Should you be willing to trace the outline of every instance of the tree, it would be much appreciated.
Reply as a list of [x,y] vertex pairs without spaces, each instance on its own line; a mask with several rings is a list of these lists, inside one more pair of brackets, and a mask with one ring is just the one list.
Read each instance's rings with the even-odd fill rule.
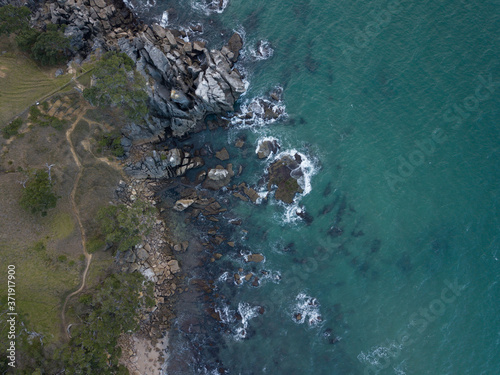
[[70,43],[69,39],[65,37],[62,31],[55,25],[49,24],[46,31],[39,34],[31,50],[31,56],[43,65],[54,65],[65,61],[69,53]]
[[18,134],[18,129],[22,126],[23,122],[22,118],[18,118],[14,120],[3,129],[2,130],[2,134],[5,139],[9,139],[10,137]]
[[37,39],[41,34],[41,32],[35,29],[31,28],[26,28],[22,30],[17,34],[15,39],[18,46],[22,51],[26,52],[30,52],[34,44],[36,43]]
[[47,210],[55,207],[58,198],[53,191],[53,185],[47,172],[43,170],[38,170],[29,176],[24,189],[19,204],[25,209],[32,212],[34,214],[41,214],[41,216],[47,216]]
[[98,212],[97,217],[101,232],[106,242],[112,246],[115,251],[125,251],[138,244],[143,234],[147,233],[154,223],[155,218],[154,213],[156,209],[139,200],[133,203],[131,207],[122,204],[116,206],[112,205],[101,208]]
[[125,53],[107,52],[96,65],[93,75],[95,82],[93,86],[84,90],[83,95],[92,105],[122,108],[126,116],[133,120],[138,120],[144,117],[147,113],[147,104],[148,96],[145,90],[145,80],[134,68],[134,63]]
[[4,6],[0,7],[0,35],[5,34],[9,35],[23,30],[28,29],[31,11],[25,6],[17,7],[9,4]]
[[81,304],[79,318],[83,323],[75,326],[72,330],[72,337],[68,346],[62,352],[62,359],[65,365],[66,374],[124,374],[128,373],[124,367],[118,364],[121,353],[120,348],[117,344],[119,336],[124,332],[136,331],[139,326],[137,317],[140,308],[148,305],[152,295],[152,283],[145,283],[144,277],[140,273],[124,274],[119,273],[107,277],[97,290],[80,298]]

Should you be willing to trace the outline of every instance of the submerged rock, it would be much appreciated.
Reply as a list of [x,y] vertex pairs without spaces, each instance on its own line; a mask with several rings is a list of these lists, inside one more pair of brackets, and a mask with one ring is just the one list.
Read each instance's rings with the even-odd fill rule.
[[228,160],[229,158],[229,154],[225,147],[219,151],[217,153],[216,151],[215,157],[222,161]]
[[176,201],[176,202],[173,208],[175,210],[180,212],[185,210],[192,205],[195,201],[194,199],[183,199]]
[[251,254],[246,257],[246,261],[249,262],[262,262],[264,260],[264,256],[261,254]]

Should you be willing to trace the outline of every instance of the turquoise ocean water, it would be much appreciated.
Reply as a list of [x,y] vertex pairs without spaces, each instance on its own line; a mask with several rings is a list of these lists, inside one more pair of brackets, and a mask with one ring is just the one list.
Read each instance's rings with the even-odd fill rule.
[[[245,165],[243,175],[236,180],[256,184],[270,161],[257,160],[253,151],[259,139],[268,136],[278,139],[283,151],[295,149],[305,155],[311,165],[310,192],[297,202],[315,219],[309,226],[302,220],[287,220],[287,208],[273,200],[257,206],[242,202],[234,209],[249,232],[235,231],[233,240],[265,255],[265,262],[254,267],[254,272],[269,271],[259,287],[224,282],[224,274],[218,283],[221,292],[233,296],[219,308],[229,314],[239,311],[244,321],[233,320],[233,331],[224,334],[219,355],[230,374],[356,374],[475,375],[500,373],[500,151],[499,96],[500,88],[499,1],[370,1],[230,0],[224,12],[206,15],[188,2],[159,2],[148,12],[159,17],[166,8],[175,7],[178,13],[168,21],[173,25],[198,20],[205,25],[205,36],[217,48],[235,29],[244,32],[246,44],[242,64],[251,85],[241,104],[280,86],[284,88],[284,103],[289,117],[275,123],[207,135],[218,147],[227,146],[235,164]],[[254,61],[250,53],[259,40],[268,40],[275,52],[268,60]],[[249,150],[242,152],[229,145],[240,134],[246,134]],[[235,271],[249,266],[230,259]],[[256,313],[257,305],[266,308],[263,315]]]

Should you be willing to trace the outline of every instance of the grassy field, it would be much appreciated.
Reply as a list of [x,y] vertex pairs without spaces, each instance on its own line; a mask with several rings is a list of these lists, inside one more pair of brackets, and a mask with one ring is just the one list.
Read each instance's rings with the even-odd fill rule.
[[[29,329],[43,335],[45,343],[56,342],[62,336],[61,309],[65,297],[79,286],[84,265],[80,232],[70,198],[79,169],[72,155],[66,132],[77,119],[85,115],[88,105],[79,94],[72,93],[54,97],[45,105],[39,106],[59,118],[67,120],[62,129],[34,124],[21,129],[22,133],[6,141],[0,140],[1,151],[0,158],[0,282],[6,286],[7,265],[16,264],[18,310]],[[119,171],[95,157],[87,145],[95,144],[93,138],[103,124],[82,120],[81,125],[76,127],[71,139],[83,168],[76,194],[77,209],[87,232],[91,230],[97,210],[113,199],[114,188],[121,177]],[[47,217],[35,216],[21,209],[18,203],[23,188],[21,183],[25,177],[25,171],[30,168],[45,168],[46,163],[53,164],[52,173],[56,193],[60,198],[55,209],[49,210]],[[100,252],[94,255],[87,281],[88,288],[94,286],[114,261],[110,253]],[[0,288],[0,297],[6,294],[6,288]],[[73,321],[69,310],[68,320]]]
[[16,115],[20,113],[42,97],[54,91],[63,86],[71,80],[71,76],[67,74],[55,78],[55,71],[59,68],[65,70],[66,66],[47,68],[38,66],[35,62],[25,55],[18,52],[13,41],[4,36],[0,37],[0,128],[2,128]]

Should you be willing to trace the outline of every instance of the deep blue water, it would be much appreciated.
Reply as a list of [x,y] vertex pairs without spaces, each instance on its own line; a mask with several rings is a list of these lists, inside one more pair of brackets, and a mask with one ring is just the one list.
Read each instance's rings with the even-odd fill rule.
[[[242,66],[251,85],[241,104],[265,94],[278,85],[284,88],[284,101],[288,117],[272,124],[242,128],[237,125],[227,132],[203,135],[218,147],[227,146],[235,165],[244,164],[244,173],[235,181],[256,184],[270,161],[258,160],[253,153],[258,141],[267,135],[278,139],[284,151],[296,149],[309,159],[311,191],[296,201],[315,217],[312,224],[286,218],[295,211],[271,199],[259,206],[241,202],[233,212],[242,218],[248,234],[238,230],[233,233],[235,243],[266,255],[265,263],[251,266],[228,254],[221,259],[230,265],[229,274],[268,271],[258,287],[218,281],[219,292],[232,296],[219,309],[246,316],[245,323],[227,318],[232,329],[222,335],[223,345],[219,355],[230,374],[499,374],[500,362],[500,221],[500,149],[499,100],[500,82],[498,1],[371,1],[231,0],[223,13],[206,14],[193,8],[191,2],[177,1],[158,3],[146,14],[158,16],[171,7],[169,25],[176,26],[200,21],[206,27],[203,36],[217,48],[236,30],[244,32],[246,44]],[[268,40],[275,52],[270,59],[257,61],[250,56],[259,40]],[[232,147],[235,137],[246,133],[247,152]],[[339,236],[327,235],[334,223],[344,231]],[[256,313],[258,306],[266,308],[263,315]],[[297,323],[296,313],[300,312],[304,320]]]

